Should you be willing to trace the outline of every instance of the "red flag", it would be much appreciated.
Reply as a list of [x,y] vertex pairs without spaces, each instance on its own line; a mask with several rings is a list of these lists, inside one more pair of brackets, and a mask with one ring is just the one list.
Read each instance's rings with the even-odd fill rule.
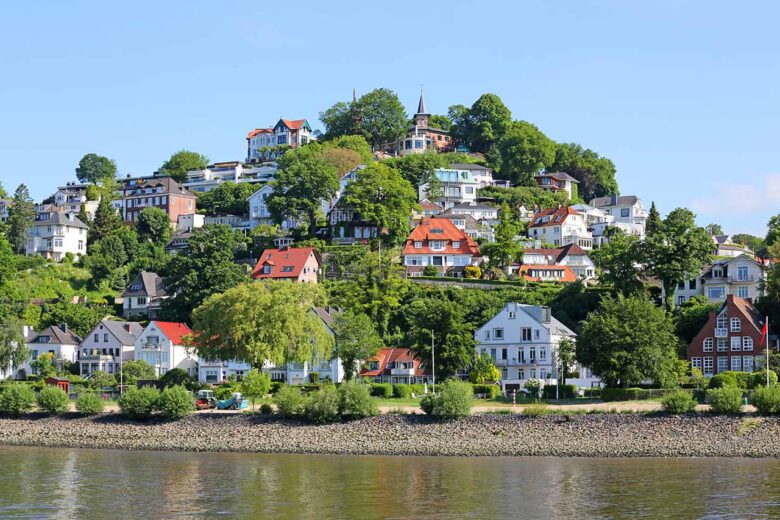
[[762,330],[762,334],[760,342],[761,345],[763,345],[765,341],[766,337],[768,333],[768,317],[764,322]]

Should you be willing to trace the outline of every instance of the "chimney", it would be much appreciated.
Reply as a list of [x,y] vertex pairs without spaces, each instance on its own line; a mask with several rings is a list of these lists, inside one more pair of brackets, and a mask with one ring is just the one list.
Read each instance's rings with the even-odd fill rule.
[[617,205],[617,196],[616,194],[612,194],[611,197],[611,205]]
[[67,323],[62,323],[61,322],[60,327],[62,331],[67,333],[68,331],[68,327]]
[[129,322],[126,322],[124,325],[124,327],[128,333],[129,332],[131,331],[131,326]]

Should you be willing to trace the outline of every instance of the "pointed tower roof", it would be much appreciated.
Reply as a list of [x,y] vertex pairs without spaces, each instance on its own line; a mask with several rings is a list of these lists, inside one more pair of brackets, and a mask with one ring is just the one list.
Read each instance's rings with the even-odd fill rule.
[[419,98],[418,108],[416,114],[428,114],[426,110],[423,92],[421,89],[420,100]]

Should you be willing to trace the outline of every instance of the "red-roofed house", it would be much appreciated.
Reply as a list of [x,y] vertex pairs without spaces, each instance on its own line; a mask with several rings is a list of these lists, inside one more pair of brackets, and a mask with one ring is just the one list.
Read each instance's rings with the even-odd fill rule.
[[[691,363],[692,368],[699,368],[707,377],[726,371],[740,371],[751,372],[760,368],[759,360],[763,359],[766,343],[761,343],[764,318],[758,312],[752,304],[746,300],[730,294],[718,311],[710,313],[709,319],[687,348],[687,358]],[[770,327],[768,335],[770,350],[778,351],[778,338]]]
[[402,254],[403,264],[406,268],[407,276],[421,276],[425,267],[431,265],[437,268],[440,274],[447,274],[455,276],[462,276],[463,271],[466,266],[478,264],[481,259],[481,255],[475,241],[463,231],[457,228],[449,219],[437,218],[424,218],[415,228],[407,239]]
[[263,252],[251,275],[255,279],[267,279],[288,280],[317,283],[319,270],[321,262],[313,247],[301,248],[283,247],[278,249],[268,249]]
[[554,172],[548,173],[544,172],[534,176],[538,187],[546,190],[555,192],[560,191],[564,191],[568,194],[568,199],[571,200],[576,192],[576,184],[579,184],[579,181],[566,173],[562,172]]
[[522,264],[540,266],[568,266],[578,278],[585,279],[591,278],[595,276],[595,265],[584,250],[575,244],[570,244],[561,248],[547,249],[527,249],[523,251],[522,263],[513,264],[510,268],[510,273],[517,272]]
[[561,207],[544,209],[534,215],[529,225],[528,232],[529,237],[551,243],[557,247],[575,244],[584,250],[592,250],[593,236],[587,225],[585,217],[570,207],[560,206]]
[[570,267],[563,265],[545,265],[523,264],[517,270],[518,274],[528,281],[543,281],[566,282],[573,282],[577,280],[577,277]]
[[190,375],[197,376],[199,359],[195,353],[185,347],[183,338],[192,332],[186,324],[175,322],[151,321],[143,331],[135,342],[135,360],[144,360],[153,367],[158,377],[175,368],[186,370]]
[[423,365],[421,361],[415,357],[409,348],[383,348],[378,351],[375,357],[369,358],[361,369],[359,374],[360,378],[367,378],[377,383],[408,384],[416,384],[429,383],[431,379],[431,371]]
[[275,159],[282,151],[274,151],[268,149],[277,146],[287,146],[294,148],[304,145],[316,139],[309,124],[306,119],[290,120],[282,118],[271,128],[257,128],[247,133],[247,162],[252,163]]

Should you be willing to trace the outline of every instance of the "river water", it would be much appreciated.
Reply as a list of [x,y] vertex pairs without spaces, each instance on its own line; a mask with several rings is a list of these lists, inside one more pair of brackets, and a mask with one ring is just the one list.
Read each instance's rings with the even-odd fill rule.
[[0,448],[0,518],[122,518],[247,518],[294,519],[319,518],[458,518],[492,519],[507,518],[539,519],[558,518],[780,518],[780,461],[735,459],[626,459],[370,457],[192,453],[22,448]]

